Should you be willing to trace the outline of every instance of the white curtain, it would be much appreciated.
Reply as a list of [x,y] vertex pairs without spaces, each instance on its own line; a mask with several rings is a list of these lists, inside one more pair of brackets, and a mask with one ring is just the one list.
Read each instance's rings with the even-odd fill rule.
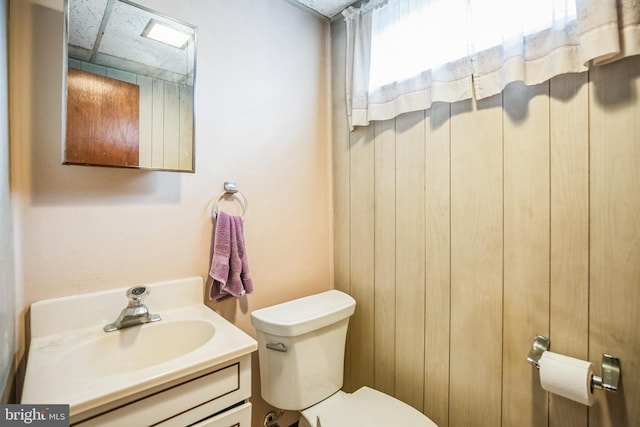
[[350,127],[365,126],[372,120],[385,120],[406,112],[428,109],[435,101],[453,102],[474,97],[479,100],[499,93],[510,83],[518,80],[532,86],[559,74],[585,71],[590,67],[640,53],[640,0],[371,0],[359,8],[350,7],[343,12],[347,26],[347,50],[346,67],[347,105]]

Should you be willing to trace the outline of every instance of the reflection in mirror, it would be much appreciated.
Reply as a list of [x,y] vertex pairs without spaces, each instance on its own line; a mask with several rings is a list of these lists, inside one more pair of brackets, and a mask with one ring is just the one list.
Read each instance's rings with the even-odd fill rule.
[[194,172],[194,101],[196,28],[125,0],[67,0],[65,5],[67,82],[66,99],[66,130],[63,153],[64,164],[75,164],[155,169]]

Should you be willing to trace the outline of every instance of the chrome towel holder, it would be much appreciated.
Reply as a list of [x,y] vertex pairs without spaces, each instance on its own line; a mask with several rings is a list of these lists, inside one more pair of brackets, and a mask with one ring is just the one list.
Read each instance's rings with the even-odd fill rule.
[[211,215],[212,213],[212,217],[217,217],[219,210],[218,206],[219,202],[229,197],[235,198],[241,206],[242,210],[241,218],[244,220],[246,212],[248,208],[248,201],[246,197],[238,190],[236,184],[233,182],[226,181],[228,182],[224,182],[224,190],[216,199],[213,205]]
[[[602,354],[602,377],[593,375],[591,379],[591,390],[598,389],[613,392],[617,392],[621,373],[620,359],[608,354]],[[550,347],[550,342],[549,338],[539,335],[534,340],[532,348],[528,355],[527,360],[530,364],[539,369],[540,367],[539,361],[545,351],[548,351]]]

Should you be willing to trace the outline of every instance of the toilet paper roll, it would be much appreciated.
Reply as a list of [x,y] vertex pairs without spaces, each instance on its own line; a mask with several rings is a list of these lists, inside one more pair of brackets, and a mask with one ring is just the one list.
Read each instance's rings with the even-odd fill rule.
[[540,381],[543,389],[554,394],[567,398],[585,405],[591,406],[594,401],[594,395],[591,389],[591,379],[593,375],[593,368],[590,362],[555,353],[548,351],[544,351],[539,361]]

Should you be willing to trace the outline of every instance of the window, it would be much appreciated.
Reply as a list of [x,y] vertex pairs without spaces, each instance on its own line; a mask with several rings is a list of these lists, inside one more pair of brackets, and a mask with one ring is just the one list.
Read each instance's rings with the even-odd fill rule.
[[347,102],[351,126],[366,125],[371,120],[384,120],[405,112],[429,108],[433,101],[453,102],[475,96],[479,99],[497,94],[510,82],[523,81],[527,84],[537,84],[561,73],[582,72],[595,63],[640,53],[640,6],[636,0],[621,0],[620,17],[615,4],[598,0],[583,0],[577,5],[574,0],[371,0],[358,9],[352,7],[343,12],[347,25]]
[[[462,30],[466,27],[466,2],[458,0],[438,0],[429,6],[426,2],[415,9],[400,7],[394,11],[379,9],[373,13],[372,24],[371,62],[369,88],[373,90],[391,82],[405,80],[435,66],[445,64],[469,55],[466,33]],[[441,34],[448,34],[443,38]]]

